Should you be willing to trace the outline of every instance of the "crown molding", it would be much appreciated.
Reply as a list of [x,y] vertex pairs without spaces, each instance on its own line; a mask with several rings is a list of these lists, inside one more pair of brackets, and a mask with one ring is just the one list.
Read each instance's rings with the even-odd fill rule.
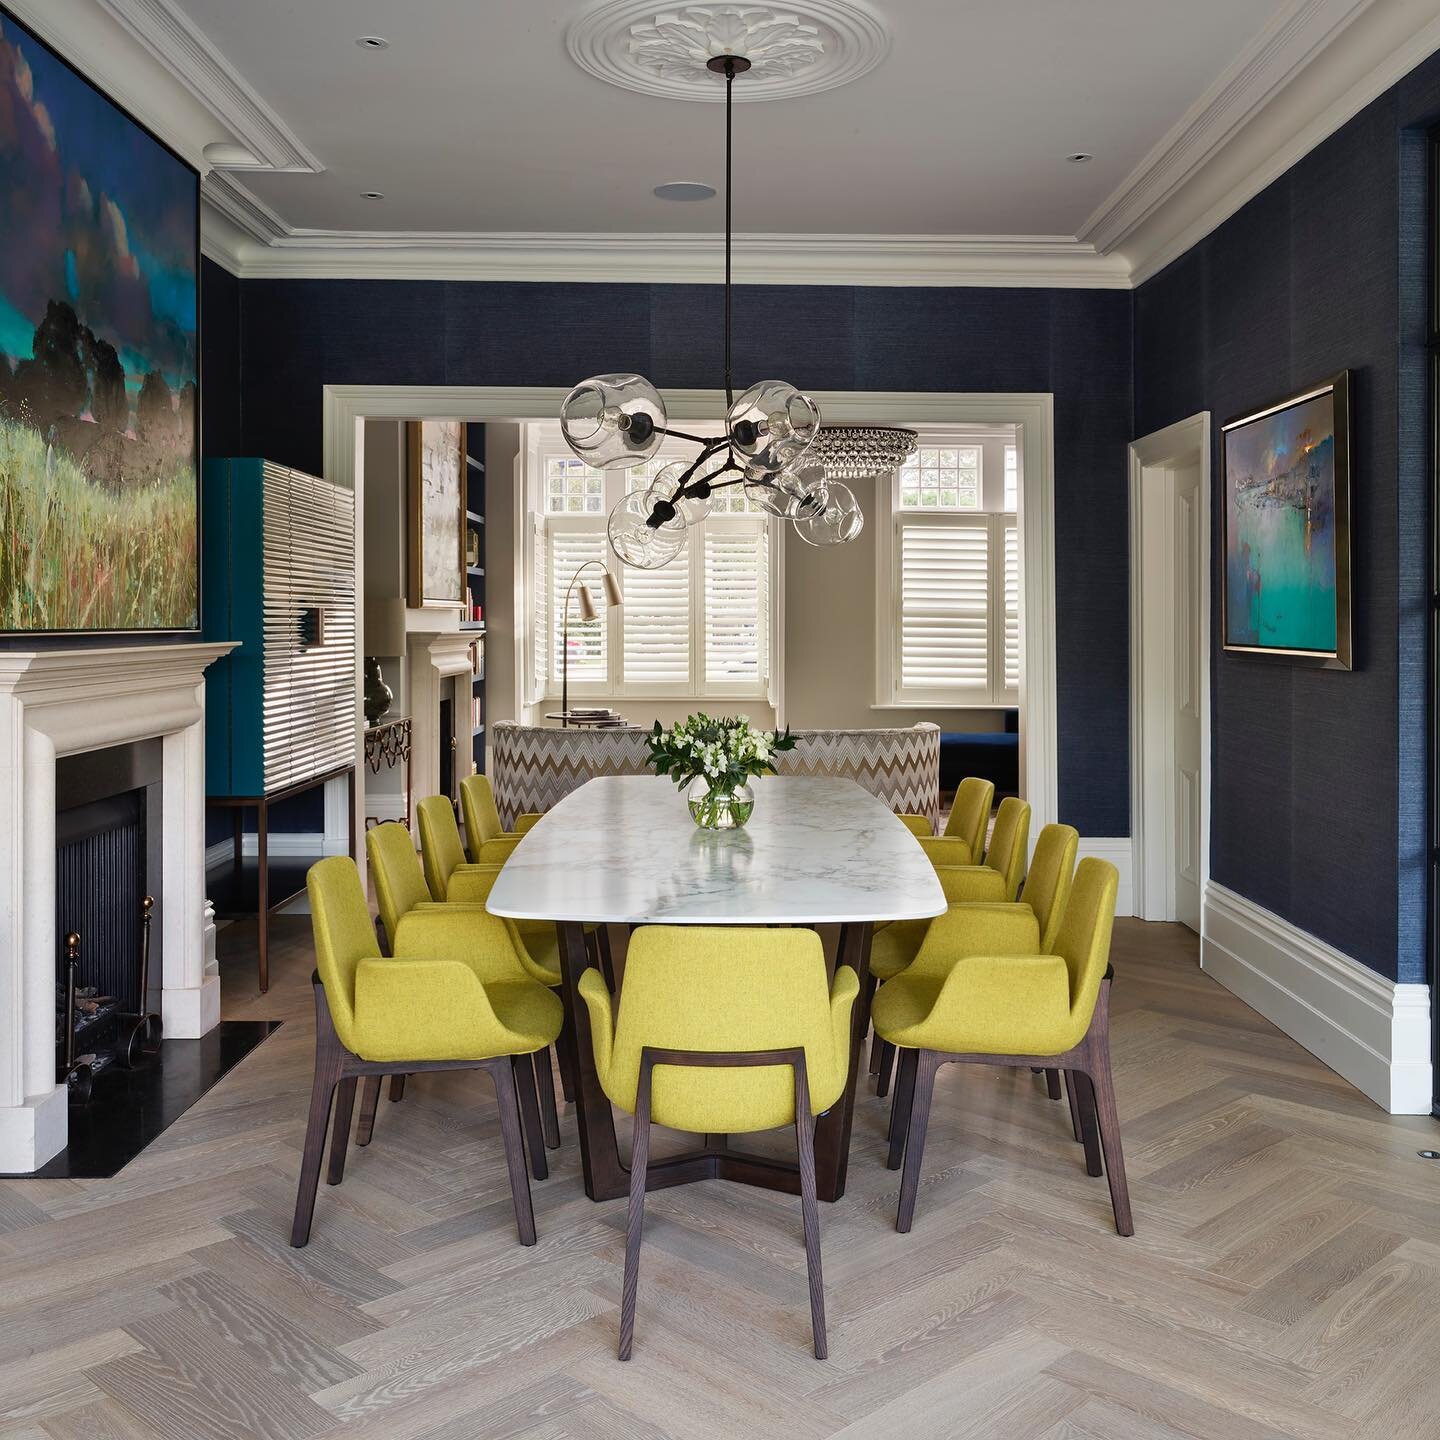
[[[346,233],[287,229],[279,235],[267,233],[278,218],[262,206],[246,206],[247,192],[229,175],[210,197],[219,211],[249,237],[233,255],[241,278],[405,279],[717,284],[723,272],[723,236],[710,234],[504,233],[449,234],[389,232]],[[1129,266],[1121,256],[1104,256],[1075,238],[901,235],[743,234],[734,236],[737,284],[774,284],[974,287],[1129,288]]]
[[1337,81],[1322,86],[1323,94],[1336,97],[1276,146],[1255,137],[1254,158],[1244,152],[1245,138],[1214,162],[1217,170],[1223,161],[1234,179],[1227,185],[1220,185],[1218,198],[1164,207],[1134,234],[1130,262],[1131,281],[1137,287],[1172,263],[1218,227],[1371,103],[1440,49],[1440,17],[1384,50],[1383,58],[1337,94]]
[[1078,236],[1106,254],[1119,247],[1144,222],[1192,180],[1196,171],[1221,149],[1236,140],[1249,122],[1376,0],[1289,0],[1228,68],[1081,226]]
[[154,57],[244,145],[265,169],[316,174],[325,167],[172,0],[97,0],[98,6],[110,15]]

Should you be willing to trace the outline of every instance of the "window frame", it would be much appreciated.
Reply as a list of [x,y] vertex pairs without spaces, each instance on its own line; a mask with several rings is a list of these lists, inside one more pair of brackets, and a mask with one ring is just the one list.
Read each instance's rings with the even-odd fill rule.
[[[900,505],[900,469],[876,484],[876,559],[875,709],[938,710],[988,710],[1018,707],[1020,686],[1005,686],[1005,530],[1015,531],[1017,613],[1020,617],[1017,670],[1023,673],[1024,655],[1023,612],[1024,607],[1023,534],[1019,526],[1024,485],[1022,449],[1015,426],[921,429],[919,443],[924,448],[981,447],[980,508],[905,508]],[[979,696],[975,687],[905,687],[901,671],[903,532],[909,526],[987,528],[989,564],[987,622],[987,686]],[[1017,477],[1016,510],[1004,510],[1006,449],[1014,449]]]
[[[782,579],[779,522],[764,513],[712,514],[686,534],[689,549],[688,646],[689,678],[686,682],[626,681],[624,667],[624,605],[605,608],[597,594],[596,604],[606,622],[606,673],[604,679],[577,679],[572,670],[569,686],[571,699],[751,701],[774,705],[777,692],[777,583]],[[543,422],[527,423],[519,452],[525,459],[521,492],[524,535],[524,625],[516,628],[526,680],[523,703],[531,708],[559,703],[562,686],[555,662],[553,587],[549,573],[552,527],[603,534],[611,507],[628,491],[629,472],[605,471],[603,513],[545,512],[547,461],[571,456],[555,424]],[[764,570],[768,595],[757,616],[761,626],[758,671],[755,680],[715,681],[706,680],[705,535],[710,530],[750,533],[765,540]],[[535,601],[540,592],[536,555],[542,545],[546,559],[547,671],[542,677],[536,664]],[[629,568],[604,551],[604,557],[624,597]],[[678,441],[661,449],[668,459],[694,459],[694,445]]]

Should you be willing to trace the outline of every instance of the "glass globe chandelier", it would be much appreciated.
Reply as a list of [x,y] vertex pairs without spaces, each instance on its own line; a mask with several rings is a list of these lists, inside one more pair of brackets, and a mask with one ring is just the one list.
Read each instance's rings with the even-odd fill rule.
[[791,521],[799,538],[812,545],[831,547],[857,538],[865,520],[850,484],[896,468],[916,447],[914,431],[870,426],[822,426],[818,403],[785,380],[765,380],[734,396],[731,369],[732,210],[731,203],[733,82],[751,63],[740,55],[718,55],[706,63],[726,80],[724,348],[725,433],[711,439],[669,427],[664,398],[643,376],[627,373],[599,375],[581,382],[565,397],[560,414],[562,432],[572,452],[593,469],[630,471],[652,459],[667,436],[694,443],[700,450],[693,462],[676,461],[661,469],[646,490],[631,492],[612,509],[606,526],[610,547],[622,562],[642,570],[662,567],[680,554],[688,527],[707,517],[715,491],[739,485],[747,498],[772,515]]

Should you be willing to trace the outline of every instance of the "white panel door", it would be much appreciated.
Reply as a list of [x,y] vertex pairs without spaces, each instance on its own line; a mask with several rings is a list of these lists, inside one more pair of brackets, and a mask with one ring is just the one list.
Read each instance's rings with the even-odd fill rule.
[[1201,668],[1200,579],[1201,527],[1208,521],[1201,509],[1200,470],[1198,463],[1178,467],[1173,471],[1174,617],[1174,705],[1173,846],[1175,918],[1197,932],[1200,928],[1201,826],[1201,730],[1200,685]]

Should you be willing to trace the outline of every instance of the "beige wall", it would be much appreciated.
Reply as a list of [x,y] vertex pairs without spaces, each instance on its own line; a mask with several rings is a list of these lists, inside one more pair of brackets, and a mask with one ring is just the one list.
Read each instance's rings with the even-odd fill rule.
[[877,510],[873,485],[856,491],[868,521],[860,536],[849,544],[821,550],[788,535],[785,544],[785,700],[787,724],[797,729],[828,728],[840,729],[905,726],[928,720],[948,731],[978,732],[1003,730],[1002,709],[912,709],[876,708],[875,666],[877,530],[874,520]]

